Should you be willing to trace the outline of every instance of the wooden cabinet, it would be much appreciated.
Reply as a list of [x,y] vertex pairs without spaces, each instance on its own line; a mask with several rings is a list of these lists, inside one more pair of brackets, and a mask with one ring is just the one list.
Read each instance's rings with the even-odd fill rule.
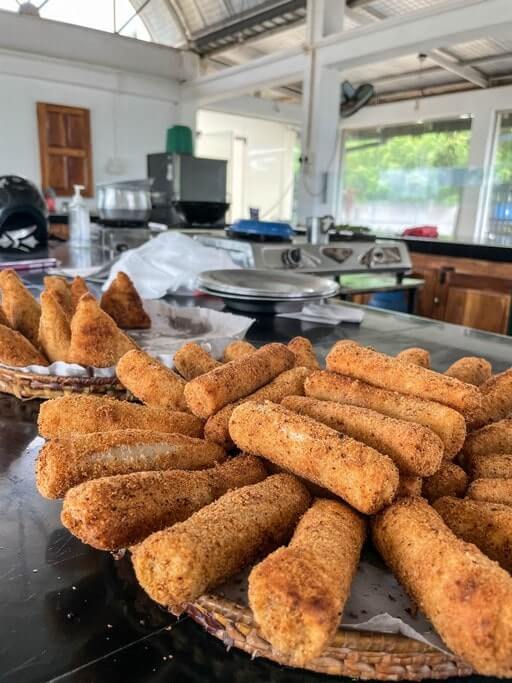
[[414,275],[425,279],[425,284],[417,299],[416,311],[419,315],[496,333],[507,334],[509,330],[512,299],[512,264],[451,257],[445,257],[411,253]]
[[84,196],[93,196],[92,160],[89,110],[86,109],[38,102],[37,109],[42,184],[43,188],[52,187],[56,192],[58,196],[72,196],[74,184],[85,186]]

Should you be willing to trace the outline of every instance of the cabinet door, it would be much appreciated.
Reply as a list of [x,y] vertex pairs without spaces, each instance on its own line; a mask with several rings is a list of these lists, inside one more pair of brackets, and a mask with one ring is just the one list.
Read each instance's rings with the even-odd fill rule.
[[496,333],[507,334],[509,323],[509,315],[511,303],[511,295],[506,293],[486,291],[453,286],[449,286],[447,291],[444,321]]
[[89,110],[80,108],[44,103],[37,103],[41,172],[43,188],[52,187],[56,192],[58,196],[69,196],[73,194],[73,185],[77,184],[85,186],[83,194],[87,196],[93,196],[92,160]]

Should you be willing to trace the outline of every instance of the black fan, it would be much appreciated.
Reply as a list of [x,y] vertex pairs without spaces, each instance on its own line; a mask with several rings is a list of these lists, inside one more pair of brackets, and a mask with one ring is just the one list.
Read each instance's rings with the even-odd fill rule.
[[347,81],[343,81],[341,88],[340,116],[343,118],[348,118],[354,114],[366,104],[367,104],[374,95],[375,91],[373,85],[369,84],[362,84],[357,89],[353,87],[351,83]]

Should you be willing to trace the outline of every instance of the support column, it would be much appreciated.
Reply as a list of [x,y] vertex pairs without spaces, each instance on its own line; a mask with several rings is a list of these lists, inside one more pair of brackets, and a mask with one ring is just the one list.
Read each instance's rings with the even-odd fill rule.
[[308,8],[306,32],[307,46],[307,57],[303,80],[303,88],[301,145],[302,149],[299,189],[298,222],[304,224],[308,217],[333,213],[335,201],[335,181],[337,176],[340,87],[339,73],[335,70],[324,67],[318,63],[315,44],[327,35],[341,31],[345,4],[344,0],[308,0]]
[[485,214],[489,187],[492,171],[492,156],[496,125],[496,113],[490,108],[476,113],[472,121],[471,138],[468,165],[468,181],[461,192],[461,202],[454,236],[461,240],[468,240],[479,239],[481,235],[482,224]]

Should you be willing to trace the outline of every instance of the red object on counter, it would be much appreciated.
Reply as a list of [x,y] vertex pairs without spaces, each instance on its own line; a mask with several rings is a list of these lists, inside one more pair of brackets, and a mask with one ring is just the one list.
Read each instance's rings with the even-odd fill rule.
[[404,229],[402,236],[428,237],[429,238],[438,238],[439,235],[437,226],[430,226],[427,225],[423,226],[417,226]]

